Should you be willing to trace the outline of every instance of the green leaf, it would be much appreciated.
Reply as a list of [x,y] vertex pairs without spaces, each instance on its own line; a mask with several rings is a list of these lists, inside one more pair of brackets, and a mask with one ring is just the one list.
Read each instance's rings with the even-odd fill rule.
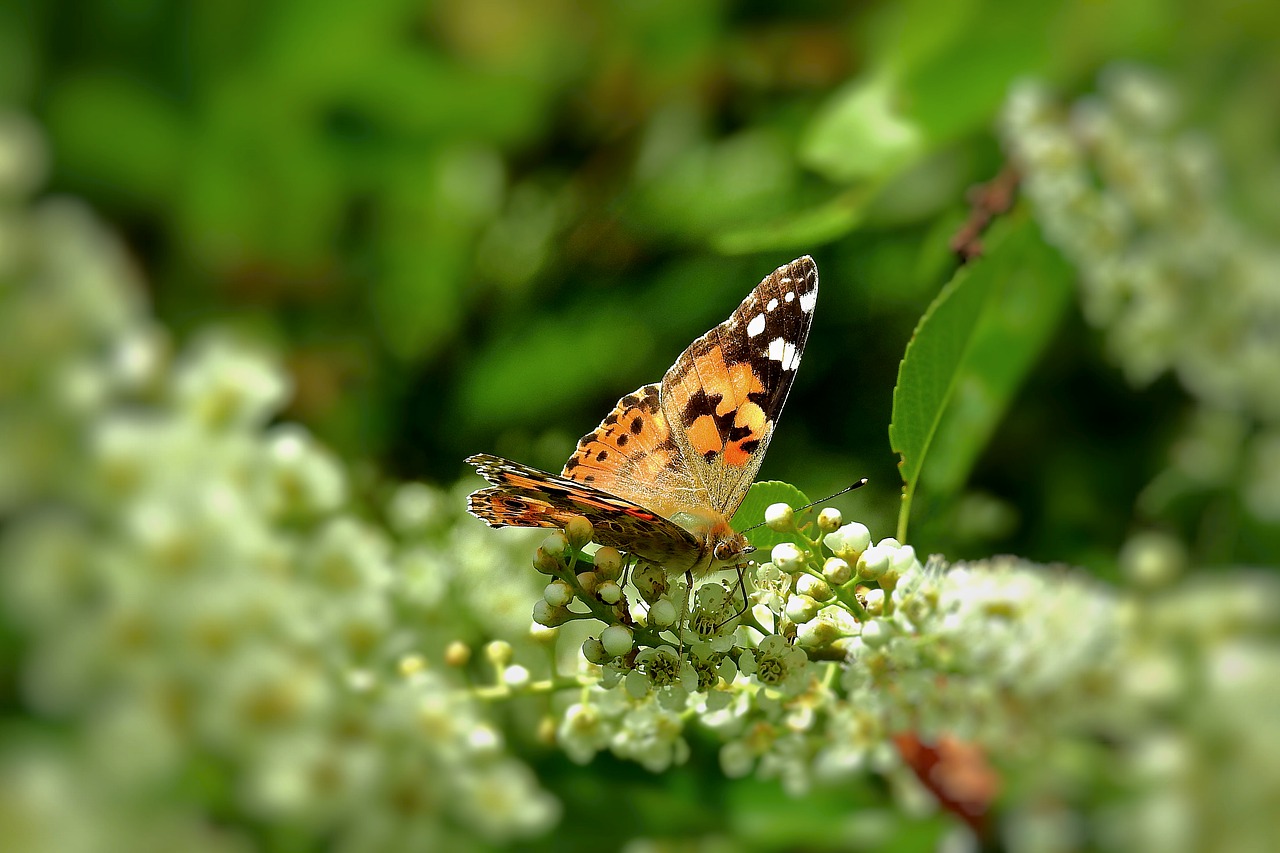
[[899,108],[900,98],[893,75],[883,72],[855,80],[836,94],[812,122],[801,145],[800,156],[803,163],[834,182],[844,183],[862,180],[882,180],[897,173],[924,153],[925,140],[920,130]]
[[781,481],[764,481],[753,484],[731,521],[734,530],[743,531],[756,525],[762,525],[748,533],[748,538],[763,554],[758,557],[762,560],[768,560],[767,554],[774,546],[783,542],[792,542],[804,548],[804,541],[796,533],[779,533],[763,525],[765,510],[774,503],[786,503],[794,508],[806,506],[811,502],[806,495],[794,486]]
[[792,211],[763,224],[727,228],[713,238],[714,247],[723,254],[742,254],[779,249],[809,248],[829,242],[860,226],[870,202],[875,198],[877,186],[861,185],[851,188],[812,208]]
[[1071,268],[1043,240],[1028,217],[1017,213],[992,228],[984,257],[958,271],[920,320],[900,366],[889,433],[892,448],[902,456],[899,465],[904,483],[904,498],[898,525],[898,538],[905,540],[912,499],[923,475],[934,492],[947,496],[961,487],[1022,381],[1049,340],[1071,298]]

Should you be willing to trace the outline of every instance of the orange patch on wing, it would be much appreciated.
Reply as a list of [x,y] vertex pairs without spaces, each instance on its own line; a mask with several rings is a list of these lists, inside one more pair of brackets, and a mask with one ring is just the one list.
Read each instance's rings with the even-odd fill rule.
[[[735,416],[734,423],[736,427],[750,429],[749,434],[739,439],[726,443],[723,460],[730,466],[741,467],[747,464],[753,457],[760,443],[765,438],[768,421],[763,409],[753,403],[748,403],[739,409]],[[753,444],[750,450],[746,449],[746,444]]]
[[511,473],[505,475],[505,481],[511,485],[528,489],[535,491],[540,491],[545,487],[545,483],[533,479],[523,475]]
[[710,453],[720,453],[724,448],[724,443],[716,426],[714,419],[711,415],[702,415],[696,419],[686,432],[692,449],[700,455],[706,455]]
[[706,351],[691,356],[688,369],[681,374],[669,388],[679,409],[700,390],[705,390],[708,396],[720,397],[714,412],[721,417],[748,404],[748,394],[766,392],[761,378],[754,373],[749,362],[727,363],[720,346],[713,346]]
[[717,409],[717,413],[723,415],[731,411],[736,407],[742,407],[753,404],[747,402],[749,393],[763,393],[765,389],[760,379],[753,371],[749,362],[739,362],[725,368],[735,393],[727,394]]

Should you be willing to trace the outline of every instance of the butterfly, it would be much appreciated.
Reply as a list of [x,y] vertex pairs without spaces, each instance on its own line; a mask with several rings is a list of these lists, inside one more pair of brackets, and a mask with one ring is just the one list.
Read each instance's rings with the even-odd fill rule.
[[794,379],[808,336],[818,293],[817,267],[806,255],[773,271],[754,288],[727,320],[691,343],[657,384],[648,384],[623,397],[597,428],[583,437],[559,476],[485,453],[467,459],[491,485],[468,496],[468,511],[493,527],[511,526],[561,528],[574,516],[584,516],[593,524],[593,539],[665,568],[671,574],[699,575],[738,564],[754,548],[729,524],[758,471]]

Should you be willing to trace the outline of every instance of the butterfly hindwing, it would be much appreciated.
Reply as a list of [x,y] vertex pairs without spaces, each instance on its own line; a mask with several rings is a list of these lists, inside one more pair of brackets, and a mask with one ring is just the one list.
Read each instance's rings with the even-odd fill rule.
[[698,551],[698,542],[690,533],[652,510],[594,487],[495,456],[480,454],[467,459],[492,486],[472,493],[468,499],[468,511],[493,527],[509,526],[563,528],[574,516],[584,516],[594,525],[593,541],[622,549],[660,564],[671,561],[674,555]]
[[805,256],[779,268],[762,280],[726,321],[699,338],[684,351],[664,377],[661,386],[662,409],[695,480],[706,489],[713,509],[732,517],[757,473],[790,389],[807,340],[818,292],[817,267],[809,256]]

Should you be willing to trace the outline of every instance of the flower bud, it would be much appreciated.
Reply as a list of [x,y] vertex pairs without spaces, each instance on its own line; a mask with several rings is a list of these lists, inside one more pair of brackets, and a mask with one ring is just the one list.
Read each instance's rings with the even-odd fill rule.
[[1123,545],[1119,554],[1120,568],[1131,583],[1142,588],[1152,589],[1166,586],[1181,574],[1186,564],[1185,548],[1178,540],[1166,533],[1155,531],[1145,531],[1134,534]]
[[844,559],[837,557],[831,557],[824,562],[823,576],[831,586],[841,586],[849,582],[852,577],[852,569]]
[[801,594],[806,595],[820,602],[829,600],[832,596],[832,591],[825,580],[808,574],[801,574],[796,581],[796,591]]
[[841,512],[835,508],[829,507],[821,510],[817,519],[817,525],[819,530],[824,533],[831,533],[838,529],[843,523]]
[[622,555],[616,548],[609,546],[603,546],[596,551],[593,557],[596,571],[602,579],[611,580],[616,580],[621,576],[622,560]]
[[889,550],[878,545],[867,548],[859,557],[857,563],[857,572],[860,577],[875,580],[881,578],[889,567],[891,555]]
[[918,567],[918,561],[913,547],[909,545],[903,545],[892,552],[890,559],[890,567],[896,572],[898,577],[900,577],[912,569]]
[[591,522],[583,516],[575,516],[566,524],[565,533],[568,543],[572,545],[575,550],[579,550],[590,541],[593,534],[593,528]]
[[544,600],[541,599],[535,602],[532,613],[533,621],[546,627],[557,627],[565,623],[573,614],[565,607],[554,607]]
[[555,574],[565,567],[564,554],[568,544],[567,540],[563,533],[557,532],[546,536],[537,550],[534,562],[535,569],[544,574]]
[[[464,642],[455,640],[449,643],[445,650],[444,657],[445,664],[451,667],[462,667],[469,663],[471,656],[471,648]],[[405,668],[403,660],[401,666],[403,672]]]
[[857,522],[851,522],[826,535],[824,542],[836,556],[851,562],[856,562],[861,553],[870,545],[870,534],[865,525]]
[[874,616],[883,614],[885,598],[885,594],[883,589],[871,589],[866,591],[864,598],[864,607],[869,614]]
[[486,645],[485,650],[486,658],[497,667],[504,667],[511,661],[513,654],[513,649],[509,642],[500,640],[494,640]]
[[800,594],[793,594],[788,597],[786,605],[786,615],[793,623],[802,623],[814,618],[820,609],[819,603],[809,596]]
[[558,579],[546,585],[543,592],[543,598],[551,607],[563,607],[569,604],[574,598],[573,588],[564,581]]
[[536,552],[533,565],[538,572],[552,576],[564,568],[564,563],[560,556],[547,552],[541,545]]
[[890,629],[887,623],[881,620],[872,620],[863,624],[861,634],[863,643],[870,648],[881,648],[890,640]]
[[632,580],[644,601],[653,603],[667,591],[668,586],[665,574],[661,568],[651,563],[642,563],[635,571],[632,576]]
[[616,624],[608,626],[602,633],[600,640],[606,652],[612,657],[618,657],[629,653],[633,647],[633,639],[632,632],[625,626]]
[[577,581],[585,594],[590,595],[595,594],[600,582],[599,576],[593,571],[585,571],[580,573],[576,577]]
[[595,637],[589,637],[583,642],[582,649],[582,653],[585,659],[590,663],[598,665],[605,663],[611,658],[600,639]]
[[805,563],[806,555],[798,546],[790,542],[783,542],[773,547],[771,554],[771,562],[780,570],[785,573],[793,573],[802,569]]
[[568,539],[564,533],[557,531],[546,536],[541,543],[541,549],[554,556],[563,557],[568,547]]
[[777,532],[787,532],[794,529],[794,511],[788,504],[780,502],[769,505],[765,512],[765,523],[771,529]]
[[503,683],[510,687],[518,689],[527,686],[531,679],[528,669],[520,665],[510,665],[503,670],[502,677]]
[[839,628],[833,621],[823,618],[816,618],[798,625],[796,640],[798,645],[811,649],[829,645],[841,636]]
[[618,603],[622,597],[622,590],[616,581],[611,580],[607,580],[600,583],[596,590],[596,594],[602,602],[612,605]]
[[649,622],[657,628],[664,629],[673,625],[678,617],[677,608],[671,600],[665,597],[661,597],[654,601],[649,611]]

